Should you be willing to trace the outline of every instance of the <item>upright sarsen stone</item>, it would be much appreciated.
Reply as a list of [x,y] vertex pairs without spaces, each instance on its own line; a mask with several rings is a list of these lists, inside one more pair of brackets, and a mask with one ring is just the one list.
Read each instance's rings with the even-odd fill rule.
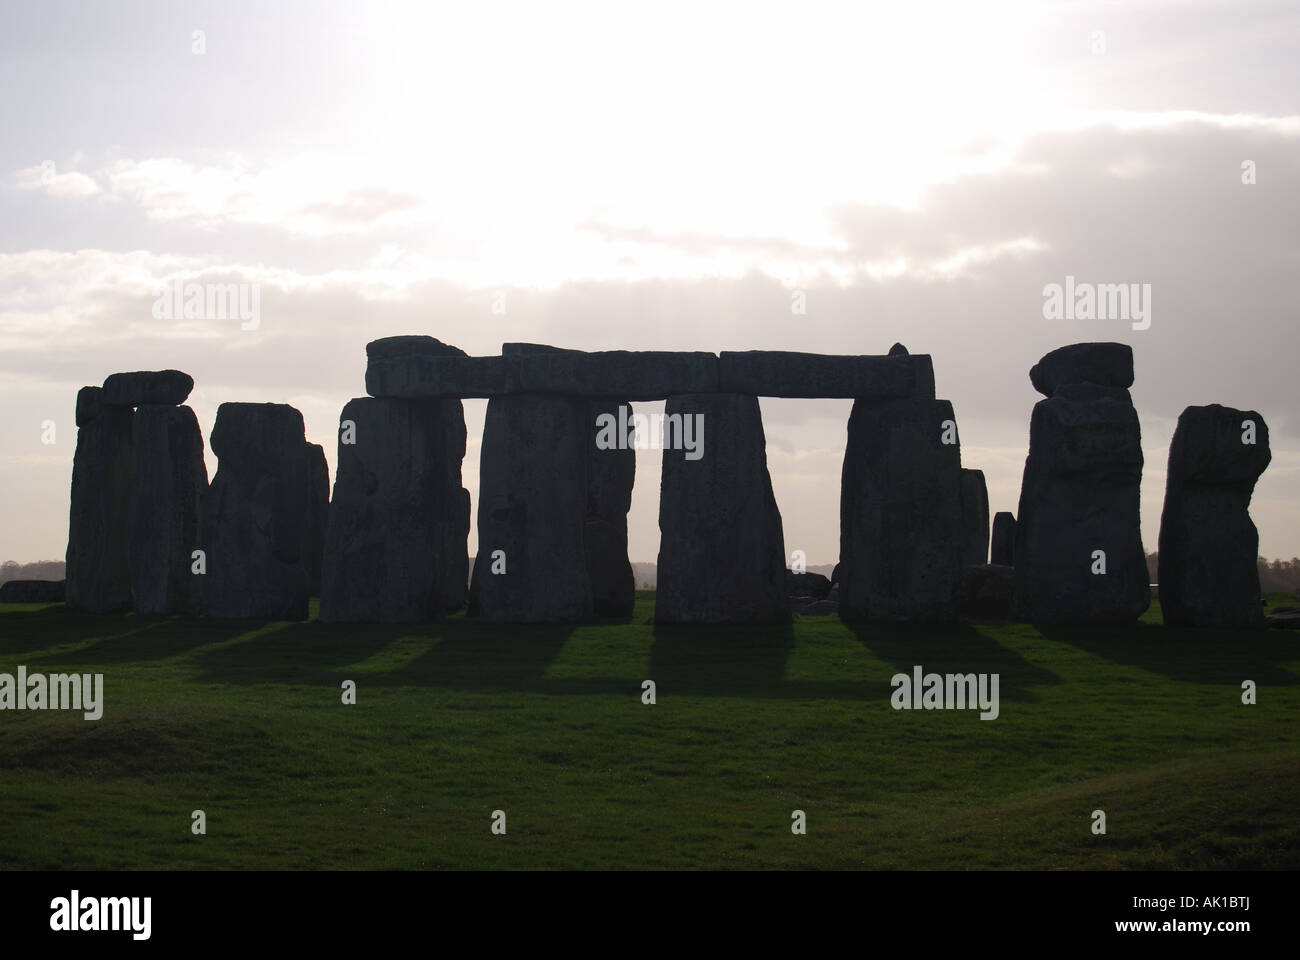
[[1017,515],[1015,550],[1017,618],[1028,622],[1075,624],[1133,622],[1146,610],[1150,603],[1149,578],[1140,533],[1139,490],[1143,460],[1139,422],[1127,389],[1085,383],[1058,385],[1052,397],[1037,403],[1032,414],[1030,443]]
[[128,553],[134,608],[140,614],[198,613],[200,608],[202,577],[192,571],[192,553],[199,545],[200,504],[208,485],[203,442],[197,419],[190,407],[143,404],[136,411],[134,419],[134,475],[130,501]]
[[129,509],[134,468],[133,441],[134,411],[128,407],[106,407],[99,404],[100,387],[84,387],[77,397],[78,438],[74,456],[71,485],[69,535],[66,557],[66,602],[71,608],[98,613],[130,609],[132,602],[128,548]]
[[963,566],[980,565],[989,563],[989,513],[986,481],[982,471],[962,468],[961,473],[961,494],[963,525]]
[[627,515],[630,509],[635,476],[636,456],[631,437],[622,425],[634,423],[631,405],[593,400],[588,408],[588,439],[586,461],[586,521],[584,527],[584,544],[588,574],[592,590],[594,614],[604,617],[631,617],[635,600],[635,579],[628,555]]
[[308,616],[308,573],[304,555],[308,509],[305,494],[308,487],[306,445],[302,414],[289,405],[270,403],[221,403],[209,441],[220,464],[201,506],[201,542],[206,555],[206,573],[203,577],[203,613],[217,617],[300,620]]
[[587,514],[586,457],[591,429],[589,402],[560,396],[520,394],[493,398],[488,402],[480,458],[480,496],[478,508],[478,549],[473,580],[478,615],[493,622],[581,621],[593,615],[593,601],[586,560],[584,531]]
[[1014,515],[1009,512],[999,512],[993,517],[990,553],[990,563],[994,565],[1014,566],[1014,543],[1016,522]]
[[962,473],[952,405],[946,400],[908,399],[882,402],[855,400],[849,420],[841,489],[840,614],[845,619],[900,621],[943,621],[956,617],[961,586],[963,543]]
[[1264,627],[1257,562],[1258,533],[1247,511],[1255,484],[1271,460],[1268,427],[1256,411],[1244,411],[1217,405],[1187,407],[1179,418],[1170,449],[1165,496],[1159,538],[1159,600],[1166,625],[1233,627]]
[[306,447],[308,484],[306,493],[308,510],[304,556],[307,567],[309,596],[319,596],[320,592],[324,545],[328,515],[329,489],[329,470],[323,447],[309,443]]
[[[459,470],[464,447],[464,427],[460,401],[357,398],[343,408],[333,497],[329,504],[320,611],[322,621],[393,623],[442,620],[454,589],[444,581],[454,565],[447,560],[462,503]],[[447,433],[459,418],[459,448],[449,444]],[[452,488],[449,450],[455,462],[455,484]],[[462,560],[459,570],[463,597],[465,565]],[[463,557],[466,545],[462,535],[459,546]]]
[[[655,621],[682,623],[779,622],[790,620],[790,606],[785,587],[785,556],[782,526],[767,467],[764,434],[757,396],[737,394],[689,394],[668,397],[665,408],[665,430],[659,517],[661,540],[658,558]],[[672,424],[680,424],[682,432],[669,432]]]

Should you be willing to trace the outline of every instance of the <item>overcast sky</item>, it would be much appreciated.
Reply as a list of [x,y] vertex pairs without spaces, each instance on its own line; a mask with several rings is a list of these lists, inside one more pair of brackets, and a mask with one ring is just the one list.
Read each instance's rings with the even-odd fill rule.
[[[938,395],[955,404],[965,466],[986,471],[992,511],[1016,509],[1034,393],[1027,370],[1046,351],[1070,342],[1111,339],[1132,344],[1146,461],[1142,495],[1144,545],[1155,550],[1169,440],[1182,408],[1216,402],[1259,411],[1271,427],[1273,458],[1251,505],[1266,556],[1300,555],[1300,360],[1300,4],[1281,2],[703,4],[265,3],[4,3],[0,23],[0,408],[0,560],[62,559],[66,546],[76,390],[117,371],[174,367],[190,372],[205,444],[220,401],[291,402],[334,466],[340,407],[364,392],[365,342],[386,335],[422,332],[482,355],[516,339],[586,349],[787,350],[878,355],[896,341],[934,358]],[[802,548],[811,564],[837,560],[839,483],[849,401],[763,400],[769,462],[789,551]],[[1071,276],[1082,282],[1151,284],[1151,328],[1120,319],[1045,320],[1043,288]],[[173,279],[258,284],[261,321],[155,319],[154,288]],[[659,456],[641,452],[630,524],[631,559],[656,559]],[[477,504],[479,443],[486,401],[469,401],[465,482]],[[806,295],[806,314],[792,313],[794,291]]]

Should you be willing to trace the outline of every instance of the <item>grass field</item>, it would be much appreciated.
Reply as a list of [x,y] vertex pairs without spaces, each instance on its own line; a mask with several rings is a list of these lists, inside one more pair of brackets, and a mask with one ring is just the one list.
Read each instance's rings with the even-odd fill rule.
[[[0,671],[104,673],[105,709],[99,722],[63,711],[0,712],[0,866],[11,869],[440,868],[1300,868],[1300,634],[1166,630],[1155,607],[1132,629],[1064,629],[989,622],[938,627],[849,626],[832,617],[802,619],[785,628],[664,628],[652,624],[653,594],[645,593],[631,623],[552,627],[492,627],[458,616],[441,625],[383,627],[80,615],[58,605],[0,607]],[[976,711],[894,711],[889,677],[916,664],[929,672],[1000,673],[1001,716],[981,722]],[[1258,704],[1241,704],[1242,680],[1258,683]],[[207,813],[207,835],[191,834],[191,810]],[[807,835],[791,834],[791,811],[806,811]],[[490,833],[492,811],[506,811],[507,835]],[[341,703],[340,684],[356,681],[357,705]],[[1091,833],[1094,809],[1107,813],[1107,835]],[[641,683],[657,683],[657,704],[642,704]]]

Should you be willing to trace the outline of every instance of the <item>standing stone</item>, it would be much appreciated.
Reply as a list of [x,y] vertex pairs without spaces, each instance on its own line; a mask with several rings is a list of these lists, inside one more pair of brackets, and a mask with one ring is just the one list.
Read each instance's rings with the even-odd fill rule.
[[791,617],[785,586],[785,555],[782,526],[767,468],[764,433],[757,396],[740,394],[688,394],[670,396],[666,403],[659,521],[661,541],[658,557],[655,620],[660,623],[784,622]]
[[988,564],[989,540],[989,513],[986,481],[982,471],[962,468],[961,473],[961,493],[963,524],[963,566]]
[[602,617],[623,618],[632,616],[635,599],[635,578],[628,556],[627,514],[630,509],[636,461],[632,439],[622,426],[632,424],[633,411],[629,404],[595,401],[589,405],[586,474],[586,522],[584,528],[584,544],[588,574],[592,589],[594,614]]
[[520,394],[489,399],[480,454],[480,498],[478,508],[478,547],[474,576],[478,615],[492,622],[581,621],[593,615],[593,601],[586,560],[584,530],[587,512],[586,455],[591,430],[589,401],[553,395]]
[[140,405],[134,416],[134,476],[130,502],[128,553],[134,608],[138,614],[197,614],[200,610],[202,577],[192,571],[192,552],[199,547],[200,504],[208,484],[201,431],[193,410],[187,406]]
[[900,621],[943,621],[956,617],[961,586],[963,544],[962,474],[952,405],[946,400],[910,399],[882,402],[855,400],[849,422],[841,488],[840,613],[844,619]]
[[1058,385],[1052,397],[1037,403],[1032,414],[1030,444],[1019,501],[1014,552],[1016,575],[1016,616],[1028,622],[1067,624],[1125,623],[1136,620],[1150,605],[1149,578],[1140,534],[1139,489],[1143,460],[1138,417],[1126,389],[1087,383]]
[[307,465],[307,507],[308,511],[304,555],[307,566],[309,596],[319,596],[320,590],[325,537],[328,518],[329,486],[329,469],[322,445],[308,443],[306,447]]
[[221,403],[209,441],[220,462],[201,507],[201,542],[206,555],[206,573],[203,577],[203,613],[213,617],[300,620],[308,616],[308,574],[304,554],[307,519],[307,458],[302,413],[289,405],[270,403]]
[[1159,600],[1166,625],[1233,627],[1263,627],[1264,619],[1257,565],[1258,533],[1247,511],[1255,483],[1271,460],[1268,427],[1256,411],[1243,411],[1217,405],[1187,407],[1181,414],[1170,447],[1165,497],[1159,539]]
[[1132,348],[1126,344],[1111,342],[1068,344],[1048,353],[1030,370],[1030,380],[1035,389],[1049,397],[1053,396],[1059,386],[1080,383],[1092,383],[1097,385],[1127,389],[1134,384],[1134,365]]
[[128,523],[134,465],[133,446],[133,410],[128,407],[105,407],[99,403],[100,387],[84,387],[77,397],[78,436],[71,481],[69,537],[66,555],[66,603],[72,608],[98,613],[130,609],[132,602],[128,548]]
[[[319,618],[324,621],[393,623],[443,620],[454,586],[443,583],[448,571],[447,557],[462,504],[459,469],[464,447],[464,427],[460,401],[364,398],[350,400],[342,412],[334,495],[329,505]],[[460,448],[450,450],[455,462],[455,489],[450,488],[448,425],[459,418]],[[465,567],[462,561],[459,572],[463,597]],[[462,535],[459,549],[463,557],[466,544]]]
[[1009,512],[998,512],[994,517],[992,527],[990,563],[995,565],[1014,566],[1014,545],[1016,521],[1014,515]]

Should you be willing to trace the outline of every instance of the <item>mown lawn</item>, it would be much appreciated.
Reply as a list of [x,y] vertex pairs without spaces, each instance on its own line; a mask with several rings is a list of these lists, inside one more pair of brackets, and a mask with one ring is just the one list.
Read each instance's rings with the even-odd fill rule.
[[[105,716],[93,723],[72,712],[0,712],[0,867],[25,869],[288,868],[1065,868],[1300,868],[1300,633],[1172,630],[1161,627],[1156,607],[1132,629],[1049,629],[993,622],[936,627],[848,626],[833,617],[804,619],[787,628],[662,628],[652,624],[653,594],[645,593],[630,624],[495,628],[458,616],[441,625],[382,627],[80,615],[58,605],[0,607],[0,671],[104,673]],[[929,672],[1000,673],[1001,717],[983,722],[975,711],[894,711],[889,677],[916,664]],[[1257,682],[1258,704],[1241,704],[1242,680]],[[791,811],[806,811],[807,835],[791,834]],[[207,813],[207,835],[191,834],[191,811]],[[342,681],[357,682],[356,706],[341,703]],[[490,832],[493,810],[506,811],[507,835]],[[1091,833],[1094,809],[1107,813],[1107,835]],[[657,684],[657,704],[641,703],[646,678]]]

